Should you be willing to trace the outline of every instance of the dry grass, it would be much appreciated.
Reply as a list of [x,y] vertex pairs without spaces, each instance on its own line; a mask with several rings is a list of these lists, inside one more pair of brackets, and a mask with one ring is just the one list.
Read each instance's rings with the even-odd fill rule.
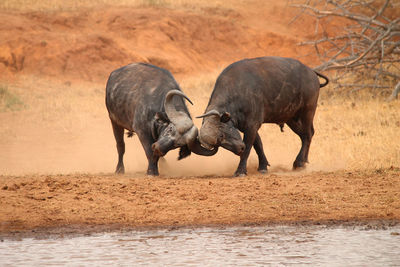
[[78,10],[84,8],[92,8],[100,6],[118,6],[141,7],[149,7],[181,8],[199,10],[206,7],[222,7],[226,8],[231,6],[236,1],[230,0],[229,2],[217,0],[209,1],[198,1],[194,2],[189,0],[176,0],[178,1],[170,0],[77,0],[65,1],[43,0],[39,1],[33,0],[4,0],[0,2],[0,10],[38,11],[69,11]]
[[9,111],[9,110],[13,111],[22,109],[24,107],[24,103],[19,99],[19,97],[10,91],[7,86],[0,85],[0,112]]
[[347,169],[370,169],[383,168],[393,166],[399,166],[400,158],[400,144],[398,141],[397,136],[400,129],[400,121],[398,115],[400,109],[398,103],[388,103],[381,99],[363,99],[356,101],[347,99],[347,97],[343,96],[341,98],[324,101],[320,101],[320,105],[316,117],[315,123],[317,131],[312,149],[310,155],[312,162],[317,161],[322,167],[331,165]]

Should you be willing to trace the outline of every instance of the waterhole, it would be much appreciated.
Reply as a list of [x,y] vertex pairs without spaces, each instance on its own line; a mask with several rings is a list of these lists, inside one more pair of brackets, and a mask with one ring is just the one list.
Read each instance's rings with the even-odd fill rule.
[[0,243],[0,266],[58,266],[62,265],[73,266],[289,266],[300,266],[304,265],[315,266],[400,266],[400,226],[386,227],[382,229],[370,229],[365,227],[323,226],[258,226],[256,227],[244,227],[172,229],[125,231],[76,236],[52,237],[44,239],[39,239],[32,237],[18,240],[12,239],[3,239]]

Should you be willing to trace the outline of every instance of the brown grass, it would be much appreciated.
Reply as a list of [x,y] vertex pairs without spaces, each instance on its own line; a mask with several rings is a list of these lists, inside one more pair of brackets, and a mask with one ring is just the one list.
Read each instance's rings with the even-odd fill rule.
[[212,7],[228,8],[233,6],[237,1],[233,0],[227,1],[212,0],[214,1],[198,1],[194,2],[189,0],[77,0],[65,1],[43,0],[39,1],[33,0],[4,0],[0,2],[0,10],[30,11],[69,11],[78,10],[103,6],[115,6],[142,7],[174,8],[179,8],[195,10],[199,10]]

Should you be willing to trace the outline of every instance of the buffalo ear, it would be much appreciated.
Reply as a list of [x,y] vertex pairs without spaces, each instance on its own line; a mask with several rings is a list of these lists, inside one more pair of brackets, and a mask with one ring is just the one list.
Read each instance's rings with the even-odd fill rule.
[[164,112],[157,112],[155,115],[155,120],[160,123],[165,123],[163,122],[169,123],[170,121],[166,113]]
[[230,114],[231,113],[225,112],[220,116],[220,120],[222,123],[226,123],[227,122],[231,119]]
[[187,145],[180,147],[179,155],[178,160],[180,160],[187,157],[191,155],[191,151]]
[[151,128],[152,136],[154,140],[157,140],[160,134],[162,127],[162,126],[164,123],[168,123],[170,122],[165,112],[156,112],[154,119],[151,124]]

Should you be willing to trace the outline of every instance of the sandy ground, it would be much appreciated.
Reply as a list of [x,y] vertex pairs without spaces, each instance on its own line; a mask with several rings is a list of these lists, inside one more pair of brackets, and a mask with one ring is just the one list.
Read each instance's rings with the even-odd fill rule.
[[[378,98],[337,93],[325,88],[321,95],[315,119],[316,132],[310,151],[310,163],[303,172],[291,172],[291,165],[300,147],[299,139],[287,127],[283,134],[276,125],[264,125],[260,132],[271,167],[268,174],[263,175],[256,173],[257,163],[255,152],[250,155],[247,178],[231,178],[238,163],[238,157],[222,149],[212,159],[193,155],[182,161],[176,161],[177,151],[171,151],[160,164],[160,177],[145,177],[147,161],[137,137],[127,140],[125,163],[127,174],[122,176],[113,175],[117,157],[111,128],[104,104],[104,86],[110,72],[116,68],[135,61],[149,62],[171,70],[183,89],[196,105],[188,107],[193,117],[204,111],[216,77],[227,64],[243,58],[270,55],[294,57],[311,66],[318,64],[313,48],[297,45],[313,36],[315,27],[311,18],[301,17],[289,24],[298,11],[290,7],[286,1],[231,1],[223,4],[217,1],[195,5],[152,5],[123,6],[119,5],[47,9],[7,8],[0,5],[0,234],[42,230],[79,231],[83,229],[103,229],[123,227],[182,226],[280,223],[400,222],[400,145],[398,141],[400,105],[398,101],[387,103]],[[329,21],[323,27],[325,32],[336,31],[344,21]]]
[[253,175],[243,178],[220,177],[216,176],[190,177],[147,177],[132,175],[119,176],[111,175],[30,175],[22,177],[0,177],[0,200],[2,204],[2,211],[0,217],[0,232],[12,232],[46,227],[51,228],[68,225],[137,227],[150,226],[187,226],[280,223],[324,223],[356,221],[398,221],[400,217],[400,169],[386,169],[373,171],[357,172],[340,171],[332,172],[316,172],[309,174],[295,173],[283,174]]

